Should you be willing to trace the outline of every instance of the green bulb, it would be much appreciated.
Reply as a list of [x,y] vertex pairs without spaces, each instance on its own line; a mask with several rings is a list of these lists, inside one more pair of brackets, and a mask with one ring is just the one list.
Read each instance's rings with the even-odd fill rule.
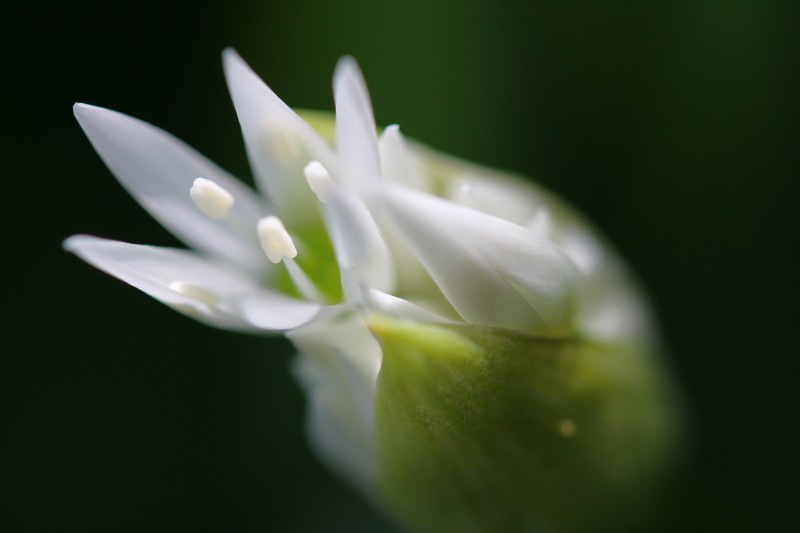
[[377,388],[377,423],[381,489],[397,519],[414,530],[478,532],[517,531],[595,531],[634,523],[647,516],[655,490],[674,463],[677,417],[671,391],[655,356],[630,347],[601,345],[578,339],[539,339],[504,330],[455,325],[430,325],[379,318],[371,321],[371,329],[382,345],[384,357]]

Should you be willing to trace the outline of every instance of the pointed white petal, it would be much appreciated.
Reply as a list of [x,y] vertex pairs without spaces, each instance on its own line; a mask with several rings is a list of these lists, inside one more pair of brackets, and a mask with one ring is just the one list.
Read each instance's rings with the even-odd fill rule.
[[588,338],[614,343],[647,343],[656,338],[655,332],[651,330],[652,319],[649,309],[636,290],[632,290],[628,279],[621,278],[608,272],[584,291],[586,303],[581,309],[580,324],[583,334]]
[[540,208],[531,218],[521,225],[536,235],[550,240],[554,240],[554,223],[551,216],[546,208]]
[[307,426],[311,443],[319,455],[334,469],[367,491],[374,490],[377,463],[374,421],[375,386],[380,367],[382,354],[380,346],[368,330],[362,318],[353,312],[348,316],[334,316],[292,331],[288,335],[300,352],[295,369],[297,377],[309,394]]
[[343,278],[345,289],[355,289],[355,285],[364,285],[388,292],[394,287],[395,273],[390,254],[379,229],[372,216],[362,201],[345,189],[337,186],[330,189],[327,202],[324,206],[327,214],[326,219],[329,231]]
[[[75,116],[99,155],[128,192],[162,224],[179,238],[191,246],[227,258],[252,269],[262,266],[264,261],[250,237],[254,238],[255,222],[266,211],[253,191],[173,136],[149,124],[117,112],[84,104],[76,104],[74,110]],[[235,201],[225,220],[216,220],[201,211],[189,195],[196,178],[206,178],[229,193]]]
[[452,321],[433,312],[417,305],[407,300],[373,289],[366,289],[363,299],[370,310],[394,318],[426,323],[452,323]]
[[594,272],[599,270],[609,262],[603,249],[603,245],[585,228],[573,224],[573,225],[562,228],[557,237],[556,241],[564,252],[576,265],[584,275],[589,275]]
[[229,89],[241,126],[251,164],[260,189],[266,192],[276,206],[282,217],[290,223],[305,217],[318,216],[314,195],[309,189],[302,170],[311,160],[318,160],[330,168],[331,162],[331,151],[327,143],[304,121],[282,101],[250,68],[234,50],[228,48],[223,54],[224,69]]
[[400,233],[437,283],[452,305],[468,323],[512,329],[537,335],[557,335],[572,331],[574,315],[574,290],[578,275],[575,266],[555,245],[510,222],[425,194],[398,187],[387,188],[386,208]]
[[404,138],[397,125],[390,125],[384,129],[379,139],[379,150],[382,176],[386,181],[404,185],[414,189],[429,191],[429,185],[419,160],[415,153],[410,151]]
[[336,110],[336,123],[337,151],[340,167],[337,176],[342,184],[352,192],[360,195],[371,194],[380,182],[380,164],[378,152],[376,127],[368,92],[362,75],[354,59],[350,57],[344,57],[338,62],[334,77],[334,91]]
[[287,331],[312,321],[325,309],[319,304],[291,298],[275,292],[262,289],[256,293],[241,297],[238,303],[238,309],[247,322],[260,330],[281,331]]
[[131,285],[183,313],[202,322],[226,329],[253,331],[262,330],[284,330],[296,327],[309,321],[320,311],[320,306],[297,300],[260,288],[256,279],[225,263],[203,257],[191,251],[136,245],[89,236],[78,235],[65,240],[64,247],[94,266]]
[[530,189],[519,186],[515,187],[498,180],[492,180],[472,175],[461,175],[448,182],[445,196],[454,202],[503,219],[521,225],[530,219],[537,210],[538,200]]

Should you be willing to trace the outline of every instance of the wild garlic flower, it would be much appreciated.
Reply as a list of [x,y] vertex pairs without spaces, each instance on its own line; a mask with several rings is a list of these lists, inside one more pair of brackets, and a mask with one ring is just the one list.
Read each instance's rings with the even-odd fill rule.
[[542,189],[514,177],[451,158],[404,138],[397,126],[388,126],[378,136],[366,87],[355,61],[343,58],[334,72],[335,120],[318,113],[297,114],[284,104],[232,50],[224,53],[225,72],[260,195],[165,131],[120,113],[83,104],[74,107],[76,117],[99,155],[131,195],[192,250],[157,248],[80,235],[67,239],[65,249],[190,317],[220,328],[263,333],[284,332],[298,349],[296,375],[308,395],[309,440],[322,459],[410,529],[430,531],[575,530],[603,523],[618,524],[642,506],[647,488],[665,466],[676,428],[669,389],[656,354],[647,309],[619,258],[574,211]]

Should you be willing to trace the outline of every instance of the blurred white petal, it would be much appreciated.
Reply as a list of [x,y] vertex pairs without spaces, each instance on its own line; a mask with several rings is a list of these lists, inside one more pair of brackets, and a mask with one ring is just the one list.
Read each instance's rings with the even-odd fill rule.
[[500,181],[494,181],[472,175],[462,175],[448,182],[446,193],[446,197],[456,203],[521,225],[533,215],[537,207],[537,200],[529,189],[521,187],[510,187]]
[[306,390],[309,398],[306,422],[310,440],[315,449],[331,467],[366,491],[371,491],[374,487],[377,466],[375,454],[375,385],[381,362],[381,348],[358,314],[350,312],[344,315],[336,315],[292,331],[287,335],[298,348],[300,353],[295,367],[296,375]]
[[403,185],[419,190],[428,191],[429,185],[420,162],[416,154],[409,150],[405,139],[397,125],[392,125],[385,128],[379,139],[379,150],[382,176],[384,180]]
[[373,289],[365,289],[364,301],[370,310],[397,319],[414,321],[422,323],[450,323],[450,320],[407,300]]
[[221,328],[253,331],[264,330],[284,330],[296,327],[309,321],[320,311],[321,306],[290,298],[261,288],[256,278],[245,275],[242,271],[222,262],[207,258],[190,251],[131,244],[89,236],[79,235],[66,239],[64,247],[94,266],[137,288],[177,310],[198,320]]
[[307,185],[302,169],[312,160],[320,161],[328,167],[332,164],[330,147],[314,130],[282,101],[275,94],[249,67],[234,50],[228,48],[223,54],[223,62],[228,86],[240,123],[250,161],[260,189],[268,195],[283,218],[289,223],[317,216],[315,197]]
[[368,92],[362,75],[355,61],[349,57],[344,57],[338,62],[334,76],[334,92],[336,108],[336,118],[337,154],[339,158],[339,172],[337,176],[342,184],[353,194],[368,195],[374,192],[380,183],[380,164],[378,152],[376,127]]
[[[255,221],[265,214],[266,206],[259,202],[253,191],[173,136],[149,124],[117,112],[84,104],[76,104],[74,110],[75,116],[99,155],[128,192],[162,224],[179,238],[191,246],[232,260],[250,270],[262,269],[266,263],[251,242],[255,237]],[[206,178],[229,192],[235,201],[227,220],[216,220],[203,213],[191,199],[190,191],[196,178]]]
[[[354,276],[353,283],[362,284],[387,291],[393,288],[395,278],[394,269],[389,251],[384,241],[379,228],[362,201],[341,187],[331,187],[325,207],[328,214],[326,218],[331,239],[336,251],[337,258],[343,277]],[[354,287],[345,287],[345,289],[354,289]]]
[[533,334],[558,335],[570,330],[574,314],[574,291],[578,273],[571,261],[553,244],[510,222],[422,193],[396,187],[388,190],[385,196],[387,210],[400,233],[430,273],[452,305],[468,323],[516,330]]

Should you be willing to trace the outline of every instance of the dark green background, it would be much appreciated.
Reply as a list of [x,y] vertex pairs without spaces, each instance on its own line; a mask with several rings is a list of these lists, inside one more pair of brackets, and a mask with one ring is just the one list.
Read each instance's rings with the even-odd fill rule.
[[3,182],[5,314],[0,361],[0,528],[9,531],[390,531],[378,516],[322,469],[308,451],[302,433],[303,400],[287,371],[291,348],[285,341],[240,336],[199,326],[61,251],[60,240],[78,231],[147,244],[178,244],[125,194],[98,159],[71,116],[71,103],[81,101],[116,109],[166,128],[241,177],[250,179],[235,116],[225,89],[219,55],[224,46],[234,46],[291,106],[331,109],[330,74],[339,55],[354,54],[366,73],[379,123],[399,123],[408,135],[465,158],[519,171],[552,188],[587,213],[627,257],[650,290],[678,376],[692,406],[696,452],[687,477],[661,526],[664,531],[796,531],[798,427],[797,208],[800,42],[798,2],[495,2],[470,0],[318,2],[229,2],[225,3],[85,2],[2,8],[3,107]]

